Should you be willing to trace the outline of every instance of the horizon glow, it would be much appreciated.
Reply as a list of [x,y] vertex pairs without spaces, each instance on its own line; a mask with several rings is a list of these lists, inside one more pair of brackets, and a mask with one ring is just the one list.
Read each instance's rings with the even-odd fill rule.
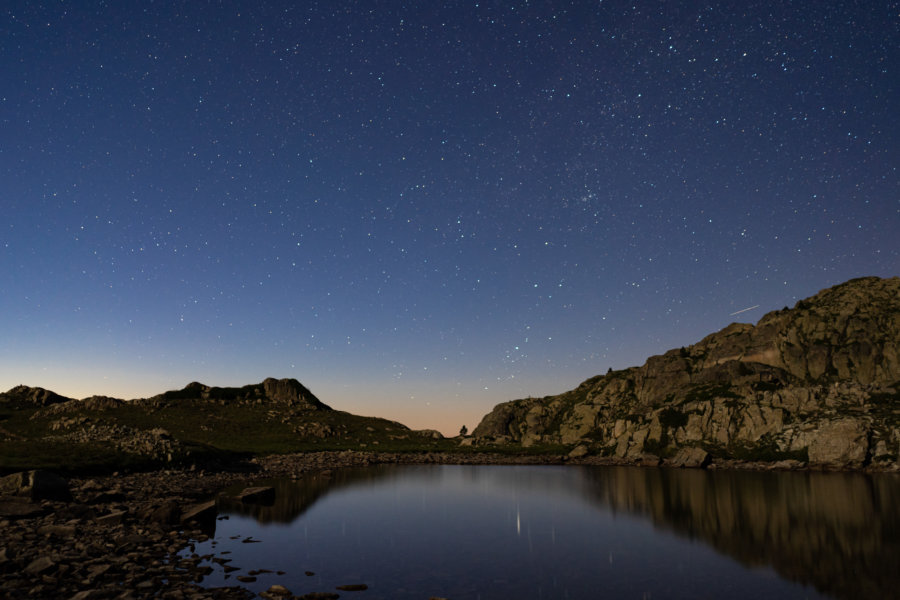
[[235,387],[273,378],[295,377],[331,407],[455,435],[464,423],[470,430],[500,401],[565,392],[593,375],[642,363],[648,356],[698,341],[739,316],[753,320],[853,277],[900,275],[900,211],[897,13],[893,4],[725,2],[713,6],[609,1],[571,6],[456,2],[413,7],[394,1],[329,3],[323,6],[279,2],[128,5],[20,3],[4,8],[8,33],[0,38],[0,66],[6,75],[0,95],[0,391],[25,383],[69,396],[145,397],[196,382]]

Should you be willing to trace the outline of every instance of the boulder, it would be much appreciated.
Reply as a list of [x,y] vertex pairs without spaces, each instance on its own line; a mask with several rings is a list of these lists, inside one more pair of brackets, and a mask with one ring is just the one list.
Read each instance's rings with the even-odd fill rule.
[[8,500],[0,499],[0,518],[13,520],[31,518],[45,514],[47,512],[41,505],[30,502],[27,498],[12,497]]
[[37,534],[49,537],[70,538],[74,536],[77,530],[74,525],[47,524],[37,528]]
[[46,500],[53,500],[65,502],[72,502],[72,497],[67,481],[61,477],[50,472],[38,470],[17,473],[0,478],[0,496],[11,496],[28,498],[33,501]]
[[656,467],[660,465],[661,461],[660,457],[654,454],[648,453],[642,453],[639,457],[638,462],[641,466]]
[[568,458],[579,458],[587,455],[589,451],[588,447],[584,444],[580,444],[571,450],[568,454]]
[[435,430],[427,429],[421,430],[415,430],[413,433],[422,437],[439,440],[443,439],[443,435],[439,432]]
[[214,523],[218,514],[215,500],[195,505],[184,511],[180,519],[181,523],[185,523],[195,522],[202,525]]
[[176,501],[169,499],[159,506],[151,510],[145,517],[149,522],[165,526],[171,526],[179,523],[182,510]]
[[104,526],[113,526],[118,525],[123,522],[128,513],[126,510],[115,510],[106,514],[95,517],[96,522]]
[[32,561],[25,567],[24,572],[30,575],[38,575],[49,572],[56,568],[56,564],[49,556],[42,556]]
[[709,465],[711,458],[708,452],[699,447],[682,447],[668,463],[670,466],[681,467],[704,468]]
[[857,419],[849,417],[832,421],[820,426],[812,438],[808,449],[810,463],[836,467],[861,467],[865,460],[868,448],[866,427]]

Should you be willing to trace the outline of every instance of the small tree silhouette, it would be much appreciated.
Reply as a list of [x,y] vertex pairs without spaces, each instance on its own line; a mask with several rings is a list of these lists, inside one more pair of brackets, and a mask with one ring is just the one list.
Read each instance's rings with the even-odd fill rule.
[[466,436],[468,432],[467,426],[463,425],[460,430],[459,434],[461,435],[459,436]]

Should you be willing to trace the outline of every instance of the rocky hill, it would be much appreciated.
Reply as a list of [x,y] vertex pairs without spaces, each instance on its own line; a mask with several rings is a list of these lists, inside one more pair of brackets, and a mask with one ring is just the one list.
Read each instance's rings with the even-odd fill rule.
[[15,387],[4,393],[0,393],[0,405],[7,406],[23,407],[28,406],[47,406],[71,400],[43,388],[20,385]]
[[31,468],[48,468],[75,472],[94,467],[100,470],[225,460],[250,455],[304,451],[361,449],[388,450],[433,449],[443,441],[431,431],[412,431],[400,423],[333,410],[295,379],[268,379],[260,383],[239,387],[214,387],[194,382],[185,387],[148,398],[129,401],[102,396],[79,399],[66,398],[45,389],[21,386],[0,394],[0,472]]
[[900,278],[866,277],[826,289],[794,306],[766,314],[756,325],[734,323],[694,344],[649,358],[644,365],[593,377],[571,391],[555,396],[517,400],[497,405],[473,431],[474,444],[575,444],[575,455],[595,454],[630,461],[702,466],[712,457],[753,461],[792,461],[837,468],[873,466],[896,468],[900,449]]
[[181,390],[170,391],[139,402],[143,404],[160,406],[183,400],[200,400],[218,402],[231,402],[256,404],[269,403],[304,410],[332,410],[324,404],[296,379],[281,379],[267,378],[262,383],[235,388],[210,387],[194,381]]

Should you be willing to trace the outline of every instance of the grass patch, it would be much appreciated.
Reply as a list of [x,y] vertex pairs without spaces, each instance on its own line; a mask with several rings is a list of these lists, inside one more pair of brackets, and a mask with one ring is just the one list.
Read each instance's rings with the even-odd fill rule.
[[524,447],[518,444],[512,443],[500,445],[461,447],[454,445],[446,450],[458,453],[485,454],[497,454],[509,456],[519,456],[564,455],[571,451],[572,447],[561,444],[535,444],[528,447]]
[[785,387],[779,383],[775,382],[758,381],[752,383],[751,386],[752,389],[757,392],[776,391]]
[[159,466],[153,461],[141,456],[120,452],[110,444],[89,444],[60,442],[6,441],[0,443],[0,473],[5,474],[34,469],[49,470],[63,475],[86,474],[100,474],[121,471],[143,470]]
[[643,446],[643,451],[647,453],[653,454],[661,458],[668,458],[674,455],[676,451],[676,448],[669,446],[669,437],[667,431],[664,429],[659,439],[645,439]]
[[809,463],[808,448],[804,448],[794,451],[785,451],[779,450],[775,441],[770,438],[762,438],[758,444],[736,443],[728,446],[708,441],[701,442],[700,446],[716,459],[729,460],[736,460],[752,462],[775,462],[783,460],[796,460],[803,463]]
[[[452,451],[458,448],[455,440],[437,439],[411,431],[402,425],[383,419],[358,416],[335,410],[308,410],[271,403],[212,401],[186,399],[157,406],[127,403],[113,409],[96,411],[78,410],[32,420],[37,408],[25,407],[19,410],[7,403],[0,405],[3,418],[0,434],[0,471],[11,472],[38,468],[69,474],[151,469],[163,466],[229,462],[255,455],[334,450],[360,450],[394,452]],[[85,430],[90,437],[93,425],[101,435],[128,436],[128,429],[142,431],[163,428],[178,443],[170,461],[118,450],[114,440],[90,441],[71,441],[53,438]],[[50,424],[61,420],[69,421],[69,426],[51,432]]]

